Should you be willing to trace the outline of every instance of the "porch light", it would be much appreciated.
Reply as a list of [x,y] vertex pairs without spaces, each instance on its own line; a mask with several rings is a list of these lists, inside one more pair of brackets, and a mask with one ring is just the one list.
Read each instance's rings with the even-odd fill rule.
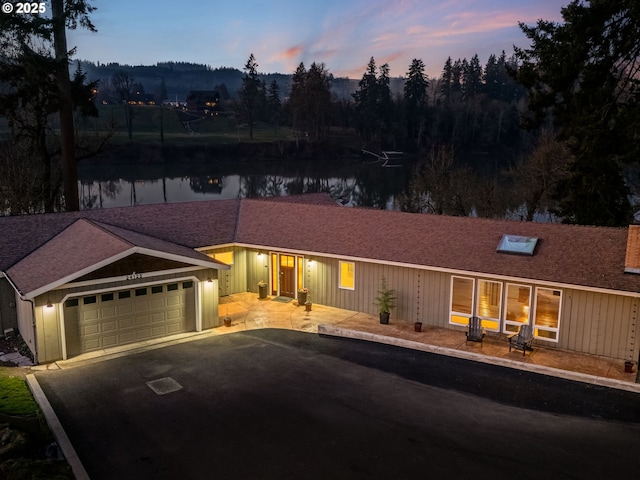
[[52,305],[51,301],[48,300],[46,306],[47,308],[51,308],[53,307],[53,303]]
[[213,281],[211,277],[209,276],[206,281],[209,283],[212,283]]

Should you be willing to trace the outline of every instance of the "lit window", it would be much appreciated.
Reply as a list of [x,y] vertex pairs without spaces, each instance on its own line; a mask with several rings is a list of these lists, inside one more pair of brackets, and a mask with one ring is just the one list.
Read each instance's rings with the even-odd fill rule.
[[557,341],[559,327],[561,295],[562,291],[544,288],[536,288],[536,294],[534,328],[535,336],[542,339],[547,340]]
[[228,251],[224,252],[218,252],[210,254],[208,255],[218,261],[223,263],[227,265],[232,265],[234,262],[234,258],[233,251]]
[[506,290],[507,294],[504,332],[509,333],[518,332],[521,325],[529,323],[531,288],[531,287],[522,285],[512,284],[507,284]]
[[346,289],[355,290],[355,262],[348,262],[340,261],[339,264],[339,288]]
[[478,294],[476,312],[477,316],[482,319],[482,326],[490,330],[499,331],[502,297],[502,283],[484,280],[478,280]]
[[472,312],[474,296],[474,280],[470,278],[456,277],[452,277],[451,298],[451,304],[450,323],[467,325],[470,317],[472,316]]

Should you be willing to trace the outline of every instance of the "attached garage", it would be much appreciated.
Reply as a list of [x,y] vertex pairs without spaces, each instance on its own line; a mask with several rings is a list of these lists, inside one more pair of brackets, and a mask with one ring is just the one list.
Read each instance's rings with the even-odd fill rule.
[[67,357],[97,350],[196,330],[196,295],[193,281],[180,281],[154,285],[136,286],[126,289],[68,298],[64,303],[64,323]]

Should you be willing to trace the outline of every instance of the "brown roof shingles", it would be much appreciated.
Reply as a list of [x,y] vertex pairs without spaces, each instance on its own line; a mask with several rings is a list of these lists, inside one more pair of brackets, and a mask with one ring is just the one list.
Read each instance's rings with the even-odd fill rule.
[[[78,218],[84,217],[191,248],[237,243],[284,250],[295,250],[453,270],[640,293],[640,276],[624,273],[627,229],[591,227],[417,214],[336,206],[331,202],[321,202],[315,197],[307,202],[302,196],[286,200],[225,200],[140,206],[26,217],[0,217],[0,270],[4,271]],[[534,236],[540,238],[535,254],[529,257],[497,253],[496,249],[503,234]]]
[[[246,200],[242,203],[236,241],[242,243],[392,262],[526,279],[636,292],[640,292],[640,276],[624,274],[624,264],[627,229],[578,226],[430,215],[421,215],[379,210],[296,205],[272,205],[267,208],[256,202]],[[509,234],[540,237],[540,241],[534,256],[520,256],[495,252],[503,234]]]
[[103,230],[84,219],[80,219],[8,269],[7,274],[12,281],[25,295],[52,283],[57,280],[65,278],[105,260],[125,252],[134,246],[130,243]]

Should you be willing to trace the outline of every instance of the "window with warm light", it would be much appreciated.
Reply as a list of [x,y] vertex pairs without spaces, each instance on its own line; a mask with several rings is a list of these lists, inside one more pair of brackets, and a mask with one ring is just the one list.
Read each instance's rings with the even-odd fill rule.
[[227,265],[232,265],[234,262],[234,258],[233,251],[227,251],[223,252],[216,252],[208,255],[218,261],[223,263]]
[[470,317],[472,316],[474,297],[474,279],[470,278],[452,276],[451,293],[451,300],[450,323],[467,325]]
[[301,290],[304,286],[304,258],[302,257],[298,257],[297,260],[297,288]]
[[531,287],[529,286],[514,284],[507,284],[506,289],[506,307],[505,322],[503,331],[506,333],[518,332],[521,325],[529,323],[530,311]]
[[340,261],[339,270],[339,288],[344,289],[355,290],[355,263],[353,262]]
[[537,338],[546,340],[557,341],[559,327],[561,296],[561,291],[547,288],[536,288],[534,328],[534,333]]
[[482,319],[482,326],[488,330],[499,331],[500,324],[502,297],[502,283],[485,280],[478,280],[478,292],[476,310],[476,315]]

